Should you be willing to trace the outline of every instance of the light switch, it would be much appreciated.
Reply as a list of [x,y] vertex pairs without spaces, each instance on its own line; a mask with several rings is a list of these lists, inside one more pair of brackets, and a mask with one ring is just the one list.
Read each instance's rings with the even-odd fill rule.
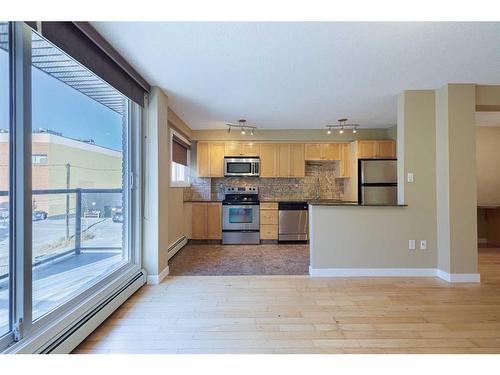
[[409,245],[408,245],[410,250],[415,250],[416,248],[416,241],[414,240],[409,240]]
[[414,176],[413,172],[408,172],[407,177],[407,182],[409,183],[413,183],[414,181]]
[[420,249],[422,250],[426,250],[427,248],[427,241],[425,240],[420,240]]

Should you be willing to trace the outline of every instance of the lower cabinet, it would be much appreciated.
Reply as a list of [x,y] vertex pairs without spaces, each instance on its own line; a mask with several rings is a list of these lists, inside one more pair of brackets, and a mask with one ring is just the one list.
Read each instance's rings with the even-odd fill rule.
[[215,202],[192,202],[192,220],[191,239],[222,239],[222,208],[221,203]]
[[279,221],[278,212],[278,202],[261,202],[260,207],[260,236],[261,240],[278,240],[278,219]]

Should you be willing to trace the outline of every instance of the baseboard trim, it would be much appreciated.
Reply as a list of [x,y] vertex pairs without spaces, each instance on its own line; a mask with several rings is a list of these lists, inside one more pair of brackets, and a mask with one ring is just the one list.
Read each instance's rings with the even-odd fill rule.
[[187,237],[185,236],[181,236],[183,237],[178,238],[175,242],[168,246],[168,256],[167,260],[169,260],[171,258],[181,249],[188,243]]
[[441,270],[437,270],[437,276],[442,279],[448,282],[455,283],[479,283],[480,281],[480,274],[478,273],[460,274],[451,274]]
[[169,266],[167,265],[160,273],[156,275],[152,275],[148,274],[147,277],[147,284],[154,285],[160,284],[167,275],[168,277],[169,271]]
[[316,269],[309,267],[309,273],[311,277],[432,277],[436,276],[436,269],[418,268],[338,268]]
[[436,277],[436,276],[450,283],[476,283],[480,282],[480,273],[460,274],[450,274],[442,270],[431,268],[335,268],[315,269],[310,266],[309,269],[309,275],[312,277]]

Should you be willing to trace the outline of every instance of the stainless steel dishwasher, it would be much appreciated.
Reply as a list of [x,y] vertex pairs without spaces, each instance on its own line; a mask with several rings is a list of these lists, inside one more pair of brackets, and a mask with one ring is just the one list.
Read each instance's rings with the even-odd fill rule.
[[300,242],[308,241],[308,204],[305,202],[279,202],[278,207],[279,213],[278,242],[295,241],[302,241]]

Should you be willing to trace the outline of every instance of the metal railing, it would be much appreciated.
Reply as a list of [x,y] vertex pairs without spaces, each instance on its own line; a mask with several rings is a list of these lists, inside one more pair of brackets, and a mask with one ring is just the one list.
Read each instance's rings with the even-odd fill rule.
[[[77,255],[81,254],[82,250],[91,249],[97,249],[118,250],[122,247],[113,247],[109,246],[103,247],[86,247],[82,246],[82,233],[88,230],[96,224],[91,225],[82,230],[82,218],[84,214],[82,202],[82,195],[87,194],[122,194],[124,190],[120,188],[114,189],[96,189],[76,188],[74,189],[37,189],[32,191],[33,196],[62,194],[66,194],[66,209],[64,213],[56,216],[64,216],[66,219],[66,228],[69,229],[69,218],[74,215],[75,220],[74,229],[74,248],[36,259],[32,262],[34,267],[53,261],[57,259],[74,253]],[[69,208],[69,194],[75,194],[75,210],[74,214],[71,214]],[[8,276],[8,264],[4,267],[0,265],[0,280]],[[0,191],[0,197],[10,196],[7,191]],[[10,220],[10,218],[5,218],[2,220]],[[7,272],[1,272],[5,268]]]

